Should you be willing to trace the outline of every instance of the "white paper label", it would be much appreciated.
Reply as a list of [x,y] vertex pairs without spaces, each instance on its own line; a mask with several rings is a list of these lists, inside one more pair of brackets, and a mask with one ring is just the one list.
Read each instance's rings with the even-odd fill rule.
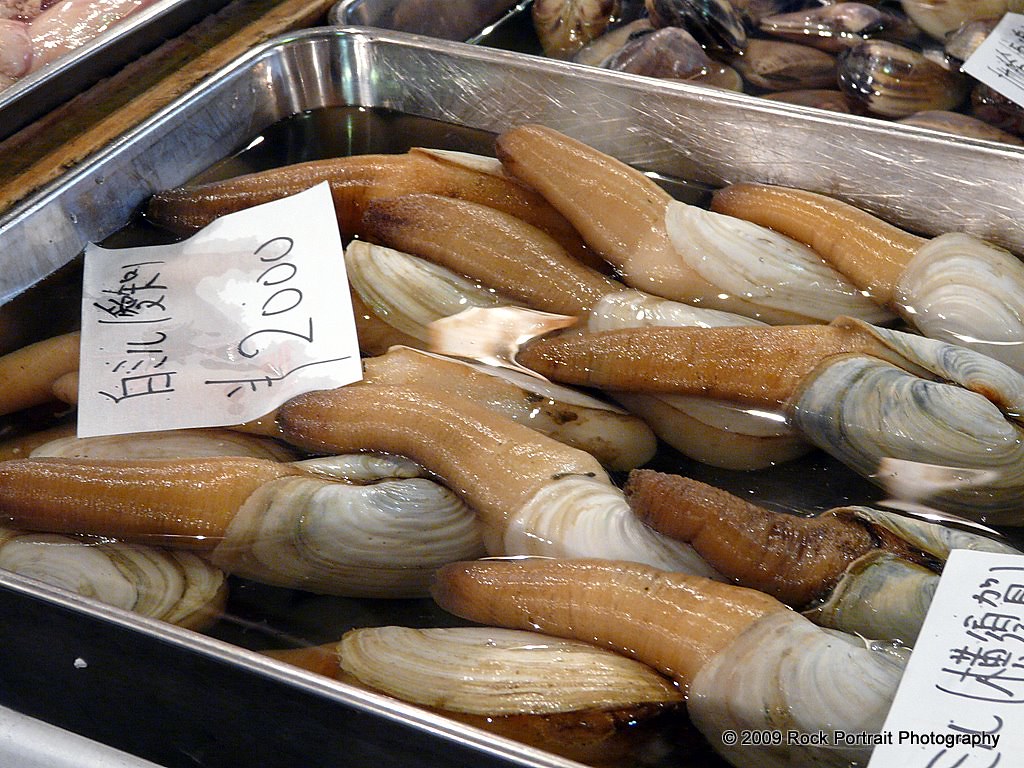
[[1024,106],[1024,14],[1007,13],[993,31],[966,61],[961,69],[999,93],[1019,105]]
[[991,768],[1021,764],[1024,747],[1024,556],[955,549],[951,554],[883,728],[883,742],[876,746],[868,768]]
[[239,424],[265,415],[295,395],[316,389],[337,387],[361,379],[361,366],[340,236],[328,185],[324,183],[300,194],[221,217],[188,240],[171,245],[111,250],[91,245],[85,250],[78,422],[78,436]]

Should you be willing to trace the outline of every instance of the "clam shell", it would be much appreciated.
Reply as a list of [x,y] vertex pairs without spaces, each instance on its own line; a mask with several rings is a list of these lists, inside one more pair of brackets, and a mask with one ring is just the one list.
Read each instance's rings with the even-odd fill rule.
[[962,113],[940,110],[931,110],[913,114],[897,121],[902,124],[915,126],[971,138],[989,141],[995,141],[1019,146],[1024,145],[1024,140],[981,120]]
[[849,97],[874,113],[885,117],[900,118],[926,110],[954,110],[966,97],[969,82],[965,76],[941,66],[918,52],[889,41],[869,41],[853,47],[840,54],[838,60],[838,81],[840,89]]
[[[874,550],[851,564],[826,600],[803,613],[817,624],[874,638],[897,640],[905,644],[913,644],[918,635],[939,582],[938,572],[886,552]],[[849,514],[889,530],[913,546],[944,562],[953,549],[967,549],[1001,553],[1020,554],[1015,548],[976,534],[864,506],[831,510],[831,514]]]
[[892,16],[870,5],[856,2],[843,2],[798,11],[765,17],[760,20],[759,29],[767,34],[830,51],[838,51],[862,41],[867,37],[878,34],[895,23]]
[[[866,765],[872,748],[836,746],[835,733],[880,733],[909,654],[899,647],[867,642],[853,636],[817,627],[799,614],[778,611],[757,621],[699,671],[689,688],[688,711],[693,722],[715,748],[737,768],[790,768],[796,765],[848,768],[852,765]],[[721,736],[727,729],[740,733],[768,729],[813,734],[823,731],[830,737],[825,745],[802,745],[783,739],[780,745],[726,745]]]
[[969,347],[997,359],[1024,373],[1024,264],[1011,253],[971,235],[962,233],[948,233],[928,241],[909,263],[894,288],[894,299],[904,317],[926,336]]
[[506,521],[503,530],[484,533],[490,555],[531,555],[561,558],[598,558],[643,563],[665,570],[682,572],[722,580],[720,576],[690,546],[661,535],[641,523],[631,511],[621,491],[604,478],[580,475],[568,475],[553,479]]
[[679,202],[673,202],[666,208],[665,221],[670,240],[680,257],[705,280],[735,300],[735,311],[772,324],[797,324],[817,321],[828,322],[839,316],[853,316],[875,323],[891,321],[894,316],[867,297],[809,247],[772,230],[747,221]]
[[805,45],[778,40],[754,39],[749,41],[743,54],[731,62],[747,83],[758,88],[771,91],[823,88],[833,87],[836,82],[836,59],[828,53]]
[[371,485],[359,486],[298,475],[267,483],[249,498],[232,521],[224,539],[212,552],[209,559],[229,572],[265,583],[321,593],[360,597],[425,597],[435,569],[448,562],[479,557],[484,553],[480,526],[473,512],[445,486],[423,478],[383,481]]
[[681,691],[644,664],[588,643],[551,637],[528,631],[481,627],[418,629],[391,626],[351,630],[339,643],[339,660],[342,668],[363,683],[401,699],[422,705],[463,713],[496,716],[520,714],[543,714],[629,707],[644,703],[674,704],[682,701]]
[[350,284],[363,301],[380,319],[405,334],[425,343],[429,340],[428,326],[435,321],[455,314],[469,307],[494,307],[515,304],[476,282],[463,277],[446,268],[398,250],[361,241],[353,241],[346,250],[345,257]]
[[102,459],[171,458],[192,457],[242,456],[280,461],[294,460],[297,456],[295,451],[275,441],[227,429],[210,428],[173,430],[81,438],[67,436],[48,441],[32,450],[29,455],[35,457],[54,457]]
[[[805,438],[873,481],[883,458],[894,458],[927,465],[954,468],[951,486],[920,490],[924,497],[916,500],[983,522],[1019,523],[1021,502],[1024,497],[1024,433],[1002,413],[1019,413],[1024,400],[1024,379],[1004,365],[970,350],[928,339],[874,329],[911,353],[908,358],[934,372],[942,381],[924,379],[887,362],[863,356],[840,357],[822,365],[795,397],[790,409],[790,422]],[[972,389],[993,393],[994,401]],[[959,469],[962,483],[955,482]]]
[[905,12],[916,25],[936,39],[943,40],[945,36],[967,22],[980,19],[1000,17],[1009,10],[1008,0],[901,0],[901,4]]
[[534,27],[545,54],[555,58],[567,59],[588,43],[602,34],[611,20],[616,4],[615,0],[534,0],[531,13]]
[[223,607],[227,589],[224,573],[193,554],[113,541],[52,534],[0,530],[0,568],[30,577],[88,598],[144,616],[198,629],[214,621]]
[[674,26],[686,28],[699,42],[710,50],[735,53],[741,52],[747,44],[746,30],[741,16],[728,0],[646,0],[646,7],[652,23],[656,27],[665,27]]

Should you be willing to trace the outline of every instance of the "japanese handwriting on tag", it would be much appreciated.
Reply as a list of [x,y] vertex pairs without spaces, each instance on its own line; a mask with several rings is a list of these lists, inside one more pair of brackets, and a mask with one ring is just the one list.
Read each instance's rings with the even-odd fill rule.
[[1024,107],[1024,14],[1007,13],[995,28],[962,66],[962,70],[1017,104]]
[[1024,749],[1024,556],[955,549],[951,554],[885,724],[885,731],[893,736],[875,749],[869,768],[920,766],[931,768],[992,768],[1007,764]]
[[223,217],[189,239],[175,245],[111,250],[91,246],[87,249],[83,299],[78,432],[80,436],[236,424],[263,416],[293,396],[313,389],[337,387],[362,377],[340,237],[328,186],[324,184],[297,195]]

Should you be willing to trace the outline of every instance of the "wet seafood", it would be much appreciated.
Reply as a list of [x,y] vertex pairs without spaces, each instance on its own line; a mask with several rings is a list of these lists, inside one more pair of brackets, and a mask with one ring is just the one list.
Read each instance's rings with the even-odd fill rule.
[[839,87],[848,97],[875,114],[892,118],[905,117],[918,112],[930,110],[953,110],[963,103],[968,94],[969,82],[966,76],[939,64],[919,52],[890,41],[872,40],[851,47],[839,55],[837,76]]
[[223,573],[192,553],[173,551],[103,539],[0,529],[0,568],[41,581],[137,614],[200,630],[213,623],[223,611],[227,594],[227,583]]
[[20,78],[43,67],[95,38],[123,19],[153,4],[157,0],[67,0],[59,3],[45,4],[47,8],[26,6],[17,9],[16,13],[0,13],[0,88],[5,87]]
[[625,470],[647,463],[653,456],[657,448],[655,436],[644,422],[614,406],[582,393],[528,376],[490,366],[475,365],[406,348],[393,348],[386,355],[365,360],[364,382],[395,386],[438,387],[490,408],[561,442],[588,452],[610,470]]
[[736,766],[848,766],[852,760],[865,761],[871,748],[836,749],[832,738],[825,747],[782,745],[776,747],[736,748],[724,745],[720,735],[725,729],[778,728],[808,733],[880,732],[908,654],[889,646],[822,629],[760,592],[622,562],[519,559],[450,564],[441,569],[433,592],[436,602],[447,610],[471,621],[588,640],[630,655],[673,677],[688,693],[688,714],[712,745]]
[[869,37],[880,36],[887,32],[896,34],[908,32],[906,22],[893,14],[868,4],[856,2],[841,2],[760,18],[759,28],[762,32],[791,41],[833,52],[838,52]]
[[1014,6],[1013,0],[901,0],[901,4],[905,12],[916,25],[936,39],[943,40],[947,34],[957,29],[962,25],[973,20],[1000,17]]
[[423,595],[438,564],[483,553],[479,526],[473,514],[449,490],[425,478],[407,461],[384,462],[396,480],[380,481],[380,466],[369,465],[370,481],[363,485],[342,481],[361,465],[341,457],[286,463],[231,457],[199,459],[114,461],[31,458],[0,463],[0,518],[19,528],[64,533],[88,533],[197,551],[225,571],[275,585],[348,596],[405,597]]
[[156,224],[179,234],[190,234],[222,215],[297,193],[326,180],[330,184],[341,231],[346,239],[362,233],[363,212],[367,204],[374,199],[412,193],[427,193],[467,200],[498,209],[529,223],[548,233],[572,254],[586,261],[588,256],[572,226],[541,197],[504,176],[499,165],[492,159],[469,154],[417,148],[403,155],[358,155],[297,164],[214,182],[155,193],[147,204],[146,217]]
[[595,66],[599,66],[634,38],[638,38],[653,31],[650,21],[645,17],[621,26],[598,37],[579,50],[572,58],[573,62]]
[[412,194],[376,200],[366,207],[362,225],[366,235],[392,248],[422,256],[455,272],[498,288],[507,296],[542,311],[573,315],[587,311],[600,296],[618,288],[619,284],[576,260],[552,238],[523,220],[492,208],[467,201],[426,194]]
[[664,79],[681,79],[736,90],[742,90],[742,83],[737,72],[731,67],[715,61],[706,54],[703,48],[689,32],[679,27],[667,27],[631,38],[616,51],[600,62],[600,66],[608,69]]
[[624,489],[631,507],[645,523],[664,533],[692,544],[703,557],[736,583],[763,591],[798,609],[818,624],[876,639],[914,643],[936,588],[944,561],[955,547],[1013,554],[1018,551],[993,539],[861,505],[834,509],[812,518],[774,512],[690,478],[647,470],[634,470]]
[[1000,362],[969,349],[928,338],[883,329],[842,318],[829,326],[697,328],[655,328],[542,339],[529,343],[518,356],[519,362],[553,379],[571,384],[653,393],[678,393],[730,399],[776,410],[807,440],[823,449],[866,478],[873,480],[883,458],[951,468],[952,481],[926,490],[919,501],[984,522],[1019,524],[1024,446],[1018,414],[1024,412],[1024,377]]
[[1024,140],[997,127],[981,120],[961,113],[937,110],[916,113],[897,121],[902,124],[926,128],[966,137],[1015,145],[1024,145]]
[[76,332],[50,338],[9,353],[0,357],[0,415],[4,415],[55,400],[53,389],[54,383],[67,373],[77,371],[80,339],[80,335]]
[[688,546],[669,541],[639,523],[596,459],[585,452],[566,446],[480,406],[432,389],[418,389],[361,384],[297,397],[281,408],[278,417],[284,439],[308,451],[336,453],[363,449],[405,456],[418,462],[458,493],[482,520],[487,551],[491,554],[534,554],[565,557],[605,556],[658,564],[665,569],[714,574]]
[[836,60],[828,53],[805,45],[778,40],[752,39],[747,44],[742,56],[736,58],[732,63],[747,83],[754,87],[770,91],[801,90],[833,87],[837,77]]
[[555,58],[567,59],[588,43],[601,35],[609,25],[618,4],[615,0],[535,0],[531,11],[534,28],[546,55]]
[[1017,136],[1024,137],[1024,108],[1018,104],[983,83],[975,83],[970,95],[970,110],[971,114],[987,123]]
[[764,98],[771,100],[846,114],[852,113],[851,106],[842,92],[834,89],[828,88],[824,89],[801,89],[789,91],[783,91],[765,94]]
[[[515,305],[487,287],[472,283],[446,269],[408,254],[384,247],[353,243],[347,251],[350,279],[360,295],[366,295],[376,314],[409,333],[410,345],[423,348],[423,340],[430,339],[430,349],[447,352],[437,334],[439,320],[456,314],[466,317],[465,307],[492,307]],[[807,450],[805,444],[779,423],[759,416],[751,416],[732,404],[720,406],[694,398],[613,393],[628,409],[644,418],[661,438],[683,453],[706,463],[740,469],[758,468],[793,458]],[[588,314],[590,329],[645,325],[712,325],[757,323],[744,317],[665,300],[630,290],[620,290],[605,294]],[[464,348],[468,329],[477,334],[491,330],[494,324],[473,322],[459,325],[458,347],[450,353],[484,360],[490,353],[479,345],[471,352]],[[621,459],[610,463],[609,448],[618,453],[621,440],[602,437],[580,446],[597,456],[606,466],[621,468]],[[366,337],[360,325],[362,347],[366,348]],[[524,254],[530,251],[530,246],[513,249]],[[502,346],[506,331],[500,326]],[[378,343],[376,353],[384,351]]]
[[486,627],[416,629],[396,626],[360,628],[346,633],[340,642],[302,649],[270,651],[272,657],[351,684],[436,710],[448,717],[593,765],[612,765],[636,752],[639,737],[635,725],[682,706],[682,694],[669,680],[638,661],[588,643],[540,635],[534,632]]
[[[697,207],[678,202],[640,172],[588,146],[542,126],[529,125],[506,131],[496,142],[497,154],[509,172],[540,192],[577,227],[584,240],[622,273],[623,281],[637,289],[668,298],[775,322],[807,322],[814,319],[825,320],[851,311],[836,306],[858,307],[853,314],[874,313],[869,301],[833,270],[824,268],[820,257],[772,234],[760,227],[749,229],[738,218],[720,219]],[[821,314],[822,303],[837,302]],[[698,239],[702,247],[691,246]]]
[[929,240],[910,234],[845,202],[807,191],[757,184],[737,184],[714,193],[712,209],[754,221],[807,244],[876,301],[900,313],[905,320],[927,336],[974,348],[1024,372],[1024,266],[1013,254],[965,233],[948,233]]
[[951,57],[962,62],[966,61],[998,24],[999,18],[991,17],[968,22],[961,25],[956,29],[950,32],[945,36],[944,47],[945,52]]
[[743,50],[747,42],[746,30],[739,14],[728,0],[646,0],[645,4],[652,23],[656,28],[674,26],[686,28],[701,44],[711,50],[733,53],[739,53]]

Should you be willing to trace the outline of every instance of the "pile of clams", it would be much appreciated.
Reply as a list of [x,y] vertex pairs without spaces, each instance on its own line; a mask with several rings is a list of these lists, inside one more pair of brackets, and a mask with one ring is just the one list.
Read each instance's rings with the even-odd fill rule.
[[[663,750],[684,723],[705,739],[684,764],[848,768],[866,765],[871,748],[730,744],[724,735],[735,731],[879,732],[948,557],[957,548],[1010,556],[1021,554],[985,524],[1024,525],[1024,265],[1017,255],[963,233],[919,237],[843,202],[804,191],[747,183],[717,190],[708,210],[676,200],[641,172],[546,126],[525,124],[498,136],[493,158],[427,149],[317,161],[156,193],[145,208],[150,222],[183,236],[228,213],[329,182],[341,230],[357,236],[344,252],[365,374],[357,384],[299,395],[256,421],[227,428],[77,439],[65,425],[0,441],[0,566],[146,615],[206,630],[241,579],[327,600],[433,599],[432,613],[482,626],[381,627],[374,608],[330,643],[265,651],[275,659],[596,765],[633,765],[641,726],[657,728]],[[932,508],[927,519],[855,498],[813,517],[768,510],[681,474],[654,471],[658,457],[740,473],[783,465],[816,449],[865,480],[882,481],[886,462],[899,462],[892,474],[922,475],[912,499]],[[0,356],[0,416],[62,402],[71,413],[77,403],[79,334],[70,332]],[[725,51],[737,36],[707,32],[715,47]],[[468,338],[475,354],[457,354]]]
[[1005,13],[1024,11],[1022,0],[875,0],[871,2],[812,0],[534,0],[531,17],[543,51],[547,56],[652,77],[685,80],[757,95],[773,100],[844,113],[862,114],[971,137],[1020,145],[1024,136],[1024,109],[959,69]]

